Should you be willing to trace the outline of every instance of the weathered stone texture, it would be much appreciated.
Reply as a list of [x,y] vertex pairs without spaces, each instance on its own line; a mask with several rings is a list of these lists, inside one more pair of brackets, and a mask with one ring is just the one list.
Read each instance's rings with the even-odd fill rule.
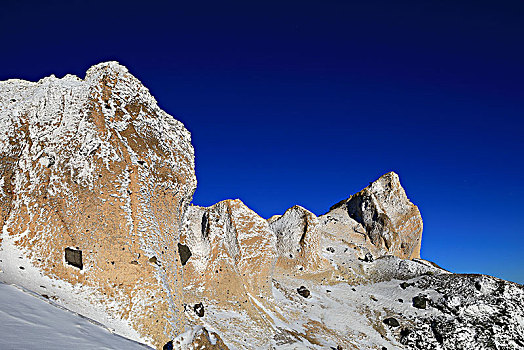
[[207,208],[192,206],[188,209],[181,242],[187,245],[193,254],[184,267],[184,284],[188,290],[194,291],[199,290],[205,291],[192,297],[201,298],[205,297],[224,302],[234,300],[243,302],[249,293],[254,296],[268,297],[272,294],[271,287],[271,281],[276,254],[275,240],[267,222],[246,206],[239,200],[225,200]]
[[[18,80],[0,82],[0,224],[4,228],[2,237],[3,251],[17,249],[43,276],[90,288],[94,305],[106,310],[115,317],[126,319],[139,334],[158,346],[179,332],[182,326],[180,266],[177,257],[176,246],[181,219],[192,197],[196,185],[193,150],[189,133],[182,124],[160,109],[146,88],[122,66],[112,62],[97,65],[89,69],[84,80],[69,75],[59,80],[53,76],[35,83]],[[82,271],[64,262],[65,247],[73,247],[82,251],[83,267]],[[156,257],[158,264],[149,263],[150,257]]]
[[366,235],[374,246],[390,254],[403,258],[419,258],[423,225],[421,216],[417,206],[410,202],[400,183],[398,175],[394,171],[384,175],[364,189],[346,200],[339,202],[331,208],[330,212],[341,208],[345,210],[352,219],[363,226]]

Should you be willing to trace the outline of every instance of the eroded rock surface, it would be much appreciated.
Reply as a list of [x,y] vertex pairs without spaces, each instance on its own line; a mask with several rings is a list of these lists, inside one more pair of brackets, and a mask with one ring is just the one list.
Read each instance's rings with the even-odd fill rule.
[[432,298],[423,298],[424,303],[420,304],[420,296],[416,296],[418,307],[425,306],[434,312],[418,317],[405,317],[406,321],[402,333],[395,334],[402,345],[408,349],[524,349],[524,286],[484,275],[444,274],[446,275],[424,276],[415,280],[412,287],[434,293]]
[[421,216],[417,207],[409,201],[396,173],[391,172],[384,175],[364,189],[346,200],[340,202],[333,206],[328,214],[339,209],[346,211],[350,217],[361,225],[370,241],[375,247],[384,249],[391,254],[403,258],[419,258],[423,225]]
[[[83,80],[69,74],[60,80],[52,76],[35,83],[19,80],[0,81],[0,223],[2,227],[0,257],[3,280],[20,282],[30,289],[46,289],[46,293],[54,293],[63,305],[97,320],[135,339],[143,339],[158,346],[179,333],[183,327],[181,308],[181,277],[176,248],[182,216],[190,202],[196,186],[193,150],[189,133],[182,124],[159,108],[147,89],[123,67],[110,61],[90,68]],[[81,261],[75,265],[65,261],[68,247],[81,253]],[[75,293],[81,294],[86,305],[77,302]],[[61,289],[75,289],[69,294],[58,290],[59,284]],[[18,263],[24,266],[24,274],[19,271]]]
[[322,237],[318,230],[319,226],[319,220],[315,215],[306,209],[297,205],[287,210],[283,215],[268,221],[271,229],[276,238],[276,244],[278,257],[277,266],[282,269],[295,271],[297,273],[308,273],[320,271],[329,268],[329,264],[322,254],[320,241]]
[[266,221],[239,200],[226,200],[209,207],[189,205],[196,186],[193,149],[187,129],[160,109],[145,87],[120,64],[109,62],[92,67],[83,80],[73,76],[45,78],[36,83],[14,80],[0,83],[0,281],[18,284],[44,296],[48,300],[102,323],[119,334],[163,349],[394,349],[518,349],[524,347],[523,286],[486,276],[453,274],[420,257],[422,221],[418,208],[410,202],[395,173],[387,173],[358,193],[332,207],[329,212],[319,217],[299,205]]

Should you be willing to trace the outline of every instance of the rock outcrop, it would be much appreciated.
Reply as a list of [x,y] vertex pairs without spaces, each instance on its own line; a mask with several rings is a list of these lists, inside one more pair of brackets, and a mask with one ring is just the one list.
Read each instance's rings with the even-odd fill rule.
[[320,243],[321,235],[318,230],[319,226],[319,220],[315,215],[306,209],[297,205],[287,210],[283,215],[268,221],[271,228],[276,238],[276,244],[278,256],[277,267],[286,270],[293,270],[297,273],[309,273],[323,271],[329,267],[329,263],[322,255]]
[[83,80],[69,75],[61,79],[52,77],[33,83],[14,79],[0,84],[0,281],[19,285],[44,296],[49,301],[98,321],[121,335],[163,349],[242,349],[265,348],[388,349],[393,348],[426,349],[472,348],[515,349],[524,347],[524,287],[487,276],[455,275],[420,257],[422,221],[418,208],[409,201],[396,173],[387,173],[361,191],[334,206],[320,217],[297,205],[266,221],[239,200],[225,200],[209,207],[190,206],[196,183],[190,134],[183,125],[161,110],[145,87],[123,67],[111,61],[91,67]]
[[[52,76],[36,83],[18,80],[0,82],[0,224],[3,228],[0,246],[0,267],[3,271],[2,280],[22,282],[27,288],[45,290],[47,294],[56,294],[62,305],[91,317],[128,336],[159,346],[183,330],[180,262],[176,248],[182,217],[192,198],[196,185],[193,150],[189,133],[182,124],[160,109],[146,88],[122,66],[110,61],[90,68],[83,80],[71,75],[58,79]],[[81,293],[88,306],[76,302],[77,295],[61,292],[58,287]]]
[[346,200],[339,202],[331,208],[330,212],[341,208],[346,211],[350,217],[363,226],[366,235],[374,246],[401,258],[420,258],[420,251],[423,225],[421,216],[417,207],[409,201],[405,192],[401,185],[397,174],[391,172],[384,175],[364,189]]
[[187,294],[192,294],[186,301],[213,300],[220,304],[225,303],[243,304],[248,293],[253,296],[262,297],[269,297],[272,293],[272,277],[276,254],[275,240],[267,222],[238,200],[225,200],[207,208],[195,206],[189,207],[185,220],[180,242],[188,246],[192,255],[184,267],[184,288]]

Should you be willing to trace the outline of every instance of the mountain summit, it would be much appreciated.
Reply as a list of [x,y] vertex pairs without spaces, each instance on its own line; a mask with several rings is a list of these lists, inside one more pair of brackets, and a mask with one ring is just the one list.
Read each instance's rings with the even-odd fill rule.
[[34,82],[11,80],[0,82],[0,282],[15,284],[46,297],[50,302],[83,315],[130,339],[161,349],[271,349],[395,349],[515,349],[524,347],[524,287],[488,276],[453,274],[420,257],[423,224],[419,209],[408,199],[396,173],[387,173],[356,194],[332,206],[328,212],[320,217],[297,205],[266,221],[238,199],[222,201],[207,208],[190,204],[197,185],[190,134],[183,125],[161,109],[147,89],[120,64],[108,61],[89,68],[84,79],[69,75],[59,79],[53,76]]

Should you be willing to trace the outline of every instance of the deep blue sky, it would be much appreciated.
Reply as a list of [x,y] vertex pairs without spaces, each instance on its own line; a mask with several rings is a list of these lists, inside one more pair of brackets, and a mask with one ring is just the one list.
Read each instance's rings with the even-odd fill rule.
[[83,77],[89,66],[109,59],[121,62],[151,90],[161,107],[181,120],[193,134],[199,185],[193,202],[206,206],[227,198],[239,198],[265,218],[283,211],[297,203],[319,214],[390,170],[398,172],[411,200],[420,207],[425,225],[421,255],[455,272],[478,272],[524,283],[524,174],[523,156],[524,146],[524,1],[512,1],[210,1],[133,2],[55,1],[38,2],[3,0],[0,15],[0,80],[16,77],[35,81],[52,73],[60,77],[69,72]]

